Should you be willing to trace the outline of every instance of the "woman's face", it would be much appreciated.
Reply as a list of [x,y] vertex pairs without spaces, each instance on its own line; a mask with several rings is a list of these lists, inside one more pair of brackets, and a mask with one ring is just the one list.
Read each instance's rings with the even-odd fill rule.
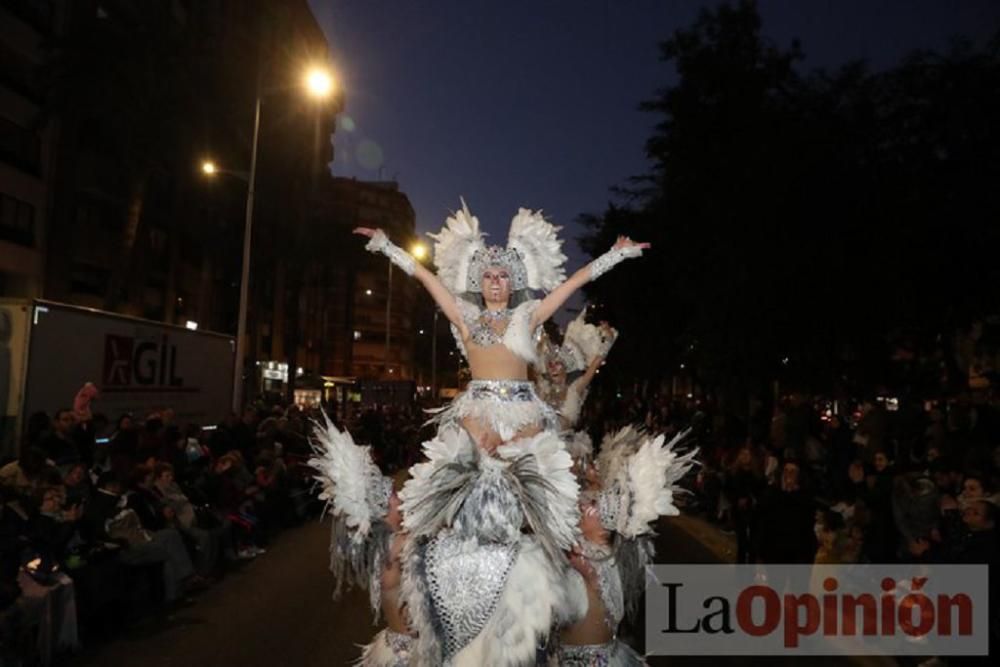
[[745,448],[740,450],[737,460],[738,463],[743,466],[749,466],[752,460],[751,453],[749,449]]
[[510,274],[507,268],[493,266],[486,269],[483,273],[481,283],[484,300],[488,303],[496,303],[505,304],[509,301],[511,293],[511,287]]
[[556,359],[550,359],[547,363],[547,369],[550,376],[555,377],[560,377],[565,374],[565,367],[562,362]]
[[874,467],[877,472],[883,472],[888,465],[888,459],[884,453],[878,452],[874,457],[873,464],[874,462]]
[[967,499],[977,499],[983,497],[984,493],[982,485],[979,479],[973,478],[969,478],[963,481],[963,496]]

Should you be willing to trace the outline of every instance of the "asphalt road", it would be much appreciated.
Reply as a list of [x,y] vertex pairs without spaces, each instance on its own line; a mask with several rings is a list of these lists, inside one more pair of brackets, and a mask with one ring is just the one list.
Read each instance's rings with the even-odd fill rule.
[[[327,569],[328,525],[313,521],[280,535],[268,552],[198,596],[193,604],[166,617],[148,619],[115,639],[85,648],[83,653],[68,661],[69,667],[199,667],[203,665],[217,667],[327,667],[350,664],[360,654],[357,646],[369,640],[375,630],[364,593],[351,592],[335,603],[331,598],[333,580]],[[661,526],[657,561],[676,563],[715,562],[714,554],[689,533],[666,522]],[[650,658],[650,665],[752,665],[797,664],[772,658],[661,658]],[[808,659],[810,667],[851,663],[841,660]]]

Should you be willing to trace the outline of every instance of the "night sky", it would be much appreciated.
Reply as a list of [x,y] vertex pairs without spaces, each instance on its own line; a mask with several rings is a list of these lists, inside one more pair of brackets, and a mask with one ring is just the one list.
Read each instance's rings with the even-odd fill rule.
[[[416,210],[418,232],[435,231],[463,196],[495,243],[504,243],[508,223],[519,206],[541,209],[572,238],[579,233],[572,221],[583,212],[601,213],[610,197],[609,188],[645,170],[643,147],[653,120],[637,110],[638,103],[674,79],[672,69],[659,61],[657,43],[694,21],[700,8],[718,3],[672,0],[309,0],[328,38],[336,66],[346,89],[347,105],[336,130],[333,174],[368,180],[396,179]],[[783,48],[798,38],[806,55],[805,68],[831,67],[863,57],[876,69],[890,67],[915,48],[945,49],[953,35],[965,35],[981,46],[1000,26],[999,0],[761,0],[764,35]],[[573,242],[567,247],[572,270],[585,260]]]

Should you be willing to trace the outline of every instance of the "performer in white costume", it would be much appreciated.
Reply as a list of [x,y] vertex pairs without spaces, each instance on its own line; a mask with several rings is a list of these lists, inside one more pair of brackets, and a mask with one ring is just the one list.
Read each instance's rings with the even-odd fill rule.
[[[680,456],[675,449],[686,434],[681,434],[665,445],[663,437],[643,437],[638,450],[631,450],[633,429],[612,439],[615,474],[604,479],[604,486],[588,499],[582,500],[581,530],[583,540],[570,561],[584,583],[588,594],[588,611],[582,618],[562,630],[559,643],[550,660],[550,664],[574,667],[630,667],[644,664],[640,656],[617,638],[617,629],[629,607],[635,605],[641,591],[629,585],[629,578],[642,575],[652,556],[649,537],[652,533],[651,523],[661,516],[679,514],[672,497],[678,490],[677,483],[693,465],[694,450]],[[634,549],[641,545],[644,550],[642,563],[629,563],[637,557]]]
[[[556,347],[546,335],[540,345],[542,363],[539,369],[538,383],[540,395],[558,414],[564,440],[577,468],[578,475],[582,474],[592,457],[593,444],[589,435],[585,431],[577,430],[590,385],[617,338],[618,332],[605,322],[598,326],[586,323],[586,308],[568,325],[562,344]],[[579,371],[583,372],[570,383],[567,375]]]
[[[586,610],[585,592],[579,577],[570,577],[564,554],[577,543],[579,531],[578,487],[564,443],[559,439],[557,414],[540,399],[528,377],[528,365],[535,363],[538,328],[578,289],[627,258],[639,256],[646,245],[622,237],[610,251],[564,280],[562,247],[554,228],[538,213],[521,209],[512,221],[507,247],[486,247],[476,219],[464,205],[434,237],[436,276],[376,230],[360,228],[355,231],[370,238],[367,249],[387,255],[392,262],[421,282],[450,321],[455,338],[468,361],[472,377],[467,390],[435,417],[439,434],[423,446],[427,460],[411,469],[412,477],[400,493],[406,542],[402,550],[401,600],[414,638],[410,658],[413,665],[534,665],[552,627],[570,622]],[[548,292],[541,300],[530,299],[530,291]]]
[[308,463],[317,473],[316,478],[321,487],[320,499],[326,502],[326,512],[332,515],[332,531],[330,549],[330,567],[338,582],[333,597],[339,597],[344,585],[368,588],[375,622],[384,617],[387,624],[364,649],[359,664],[365,667],[405,667],[411,664],[412,638],[400,599],[401,553],[407,537],[401,530],[402,521],[399,498],[391,478],[382,474],[372,460],[369,447],[358,447],[346,431],[339,431],[324,415],[324,424],[315,423],[313,444],[315,455]]

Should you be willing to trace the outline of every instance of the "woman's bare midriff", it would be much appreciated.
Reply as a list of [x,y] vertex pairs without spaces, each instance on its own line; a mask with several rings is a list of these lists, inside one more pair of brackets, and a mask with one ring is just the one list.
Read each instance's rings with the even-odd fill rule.
[[[502,344],[497,344],[486,347],[473,344],[467,339],[463,341],[467,354],[472,380],[495,380],[528,381],[528,364]],[[489,424],[480,419],[470,416],[462,419],[462,425],[481,449],[492,454],[498,447],[506,442]],[[510,440],[511,441],[535,435],[543,430],[542,424],[527,426],[519,430]]]

